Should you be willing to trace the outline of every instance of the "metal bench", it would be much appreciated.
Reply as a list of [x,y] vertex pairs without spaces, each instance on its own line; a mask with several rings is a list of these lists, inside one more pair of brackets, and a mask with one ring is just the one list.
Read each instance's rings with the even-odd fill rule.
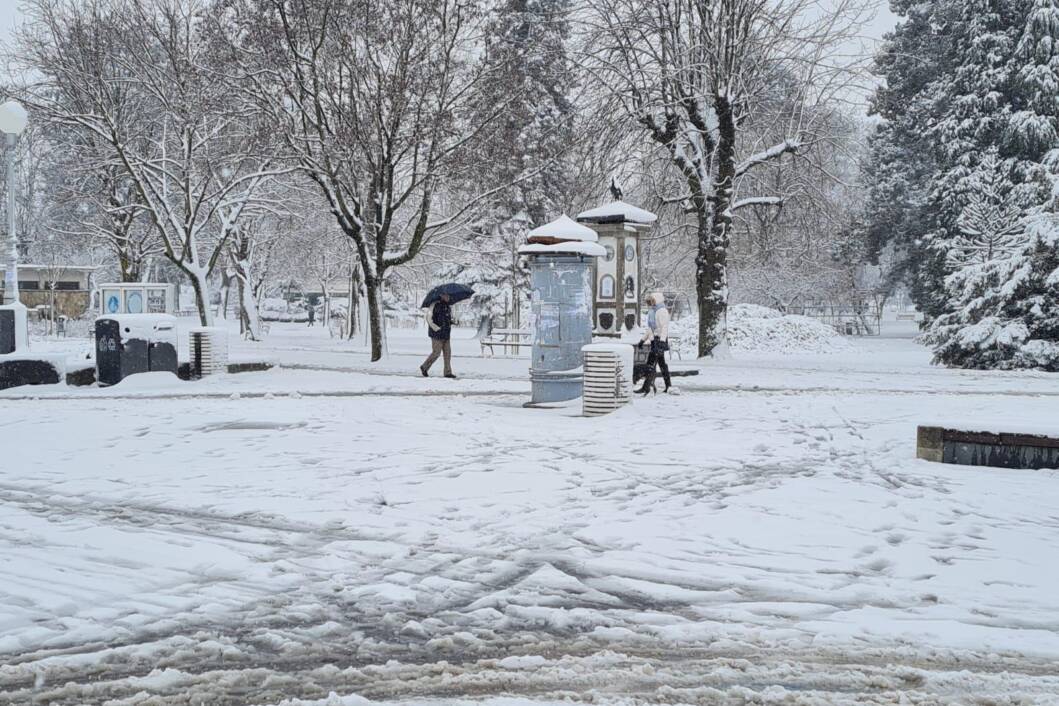
[[516,353],[522,347],[532,347],[534,332],[530,330],[514,329],[494,329],[491,333],[480,340],[481,347],[483,356],[487,346],[490,350],[490,356],[495,353],[494,346],[504,346],[506,356],[508,347],[514,348]]
[[683,360],[680,352],[680,346],[682,342],[682,338],[673,336],[670,336],[668,340],[670,357],[674,355],[680,360]]

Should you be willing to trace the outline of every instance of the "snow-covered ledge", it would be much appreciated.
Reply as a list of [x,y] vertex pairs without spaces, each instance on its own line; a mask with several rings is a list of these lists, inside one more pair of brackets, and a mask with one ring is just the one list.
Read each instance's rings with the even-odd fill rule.
[[952,464],[1020,469],[1059,469],[1059,431],[1040,428],[1016,430],[1006,426],[995,427],[983,424],[965,424],[958,428],[952,425],[938,426],[919,426],[917,432],[917,457],[927,461]]

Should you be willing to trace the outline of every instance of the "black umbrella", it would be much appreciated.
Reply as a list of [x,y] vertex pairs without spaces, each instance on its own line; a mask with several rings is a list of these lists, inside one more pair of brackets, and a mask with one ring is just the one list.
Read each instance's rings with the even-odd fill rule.
[[435,287],[429,291],[422,303],[422,308],[427,308],[440,299],[443,294],[448,296],[452,304],[462,301],[469,298],[474,294],[474,290],[470,287],[466,285],[455,283],[447,283]]

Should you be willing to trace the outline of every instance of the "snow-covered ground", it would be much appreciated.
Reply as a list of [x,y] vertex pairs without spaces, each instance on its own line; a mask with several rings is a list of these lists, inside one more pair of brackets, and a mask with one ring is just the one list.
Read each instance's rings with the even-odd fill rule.
[[1059,472],[986,469],[931,464],[914,459],[915,425],[945,418],[981,425],[1059,425],[1059,376],[949,371],[929,366],[929,354],[907,339],[863,339],[837,354],[745,355],[714,363],[676,362],[701,374],[676,380],[683,394],[651,396],[605,418],[581,418],[577,407],[529,411],[526,358],[484,358],[466,330],[455,346],[457,380],[421,379],[415,368],[429,348],[421,333],[394,331],[387,360],[372,365],[361,348],[297,325],[275,325],[266,344],[238,344],[237,356],[270,358],[281,368],[191,383],[149,374],[108,389],[24,388],[0,392],[0,704],[265,704],[464,703],[483,698],[495,706],[573,700],[629,704],[1059,704],[1059,567],[1053,559],[1059,530]]

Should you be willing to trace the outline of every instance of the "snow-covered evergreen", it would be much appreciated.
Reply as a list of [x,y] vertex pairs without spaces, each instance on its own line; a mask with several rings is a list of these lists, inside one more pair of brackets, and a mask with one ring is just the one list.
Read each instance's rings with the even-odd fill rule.
[[[942,0],[914,5],[895,3],[908,17],[891,39],[879,63],[889,86],[878,92],[877,103],[888,122],[875,136],[872,160],[886,168],[874,179],[868,219],[878,242],[904,243],[911,262],[907,269],[919,306],[934,320],[926,339],[934,345],[937,362],[966,367],[1030,367],[1056,369],[1055,288],[1051,282],[1056,260],[1052,196],[1059,128],[1059,4],[1054,0],[1020,0],[998,3],[987,0]],[[926,46],[927,71],[903,58],[910,46]],[[896,232],[904,224],[912,224],[909,234]]]
[[438,278],[475,285],[476,294],[471,303],[478,317],[506,316],[512,326],[516,324],[526,277],[517,252],[528,231],[561,213],[571,186],[571,171],[566,165],[574,135],[574,107],[569,99],[575,84],[574,67],[568,53],[570,0],[506,0],[497,6],[487,27],[485,64],[488,68],[484,88],[478,98],[479,111],[504,104],[503,115],[475,158],[473,178],[484,189],[510,183],[468,233],[474,256],[457,258],[437,271]]

